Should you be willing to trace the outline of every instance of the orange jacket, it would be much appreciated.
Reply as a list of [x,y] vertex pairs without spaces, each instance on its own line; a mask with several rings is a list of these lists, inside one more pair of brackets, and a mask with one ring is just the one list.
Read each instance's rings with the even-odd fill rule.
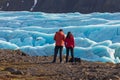
[[65,34],[61,31],[58,32],[57,31],[54,37],[55,42],[56,41],[55,45],[58,46],[64,46],[65,35],[63,35]]

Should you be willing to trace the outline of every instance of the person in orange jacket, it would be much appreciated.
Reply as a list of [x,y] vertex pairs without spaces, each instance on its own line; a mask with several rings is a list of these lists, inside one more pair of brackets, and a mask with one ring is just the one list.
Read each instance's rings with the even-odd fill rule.
[[55,33],[54,37],[55,43],[54,56],[53,63],[56,62],[56,58],[59,51],[60,54],[60,62],[62,62],[62,53],[64,44],[65,36],[65,35],[62,29],[59,30],[59,31]]
[[65,40],[66,53],[66,62],[68,62],[69,52],[70,50],[71,52],[72,62],[74,62],[74,49],[75,45],[74,41],[74,37],[71,32],[68,32]]

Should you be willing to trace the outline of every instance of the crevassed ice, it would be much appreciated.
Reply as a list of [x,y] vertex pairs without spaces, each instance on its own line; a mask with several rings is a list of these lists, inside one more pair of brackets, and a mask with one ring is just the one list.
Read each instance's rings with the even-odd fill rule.
[[[120,13],[93,13],[89,14],[71,13],[66,13],[56,14],[52,13],[32,12],[23,11],[19,12],[7,12],[1,11],[0,14],[0,48],[3,49],[13,49],[11,50],[19,49],[28,54],[32,56],[49,56],[53,55],[54,47],[54,42],[53,37],[55,32],[59,30],[61,27],[66,35],[68,31],[71,31],[73,34],[75,38],[75,57],[79,57],[85,60],[91,61],[110,62],[116,63],[120,63],[120,42],[120,17]],[[63,54],[67,53],[66,52],[64,47]]]

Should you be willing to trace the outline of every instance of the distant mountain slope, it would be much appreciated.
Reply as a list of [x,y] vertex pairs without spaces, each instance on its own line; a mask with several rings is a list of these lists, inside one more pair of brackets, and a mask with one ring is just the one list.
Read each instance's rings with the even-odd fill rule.
[[119,6],[120,0],[0,0],[0,10],[3,11],[38,11],[47,12],[54,13],[52,12],[57,13],[72,12],[90,13],[93,12],[120,12],[120,4]]

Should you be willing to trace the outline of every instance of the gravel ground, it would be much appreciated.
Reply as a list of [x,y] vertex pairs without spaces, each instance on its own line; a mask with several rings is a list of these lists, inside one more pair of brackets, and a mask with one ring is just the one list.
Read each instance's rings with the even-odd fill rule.
[[[120,80],[120,64],[107,63],[95,62],[83,61],[82,59],[81,63],[78,62],[74,63],[70,63],[72,62],[65,63],[65,59],[64,59],[63,63],[59,63],[59,61],[58,61],[55,63],[51,63],[53,56],[46,57],[46,56],[41,57],[39,56],[30,56],[25,54],[18,50],[0,50],[0,80]],[[64,56],[62,57],[65,58]],[[58,58],[57,60],[59,60]]]

